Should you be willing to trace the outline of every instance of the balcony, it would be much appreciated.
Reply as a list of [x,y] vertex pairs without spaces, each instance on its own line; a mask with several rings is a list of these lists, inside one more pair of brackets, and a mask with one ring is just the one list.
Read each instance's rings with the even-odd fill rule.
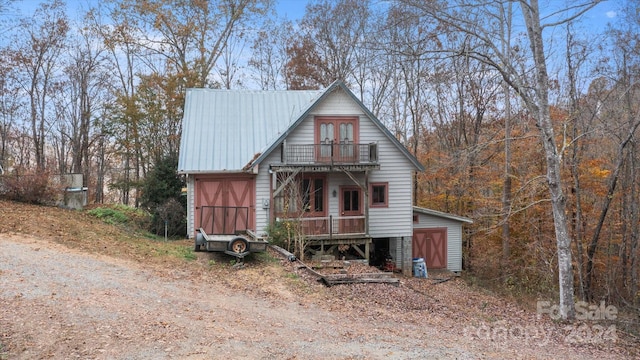
[[341,143],[319,144],[286,144],[286,141],[282,146],[282,163],[286,165],[303,166],[350,165],[370,167],[378,167],[378,150],[377,143],[361,144],[347,144]]

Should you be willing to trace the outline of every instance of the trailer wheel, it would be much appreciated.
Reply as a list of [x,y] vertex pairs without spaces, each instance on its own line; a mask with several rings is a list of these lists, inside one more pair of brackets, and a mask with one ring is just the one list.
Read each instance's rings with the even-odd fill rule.
[[238,237],[239,238],[235,238],[229,242],[229,247],[228,245],[229,250],[235,253],[239,254],[244,252],[247,250],[248,246],[246,239]]

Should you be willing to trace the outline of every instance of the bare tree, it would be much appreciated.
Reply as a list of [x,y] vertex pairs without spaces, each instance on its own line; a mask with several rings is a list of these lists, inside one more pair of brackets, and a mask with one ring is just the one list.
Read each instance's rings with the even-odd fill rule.
[[[15,68],[11,66],[9,61],[3,61],[0,65],[0,166],[4,168],[0,172],[9,170],[10,164],[10,157],[13,157],[10,151],[10,145],[12,141],[12,134],[17,130],[19,114],[23,105],[20,101],[20,89],[15,80]],[[0,53],[0,58],[7,59],[8,55],[5,50]]]
[[37,170],[44,171],[46,163],[45,144],[47,132],[53,120],[48,118],[52,115],[49,106],[49,100],[55,92],[57,65],[64,47],[69,27],[65,12],[64,3],[58,0],[54,0],[40,5],[32,18],[21,20],[21,26],[28,35],[27,37],[21,37],[24,41],[17,40],[18,48],[14,49],[12,55],[13,61],[22,68],[21,85],[29,99],[31,134]]
[[129,13],[140,35],[139,44],[147,49],[150,53],[165,58],[170,64],[186,81],[185,87],[205,87],[211,84],[210,75],[228,44],[233,34],[240,34],[239,29],[252,20],[254,16],[260,16],[270,9],[271,4],[269,0],[227,0],[215,3],[205,0],[185,1],[163,0],[146,1],[140,0],[123,0],[120,7]]
[[348,83],[353,76],[357,65],[357,54],[364,42],[364,37],[370,14],[370,5],[368,0],[345,0],[333,1],[323,0],[309,5],[304,17],[300,22],[300,34],[292,35],[290,40],[292,44],[288,50],[290,60],[287,65],[287,76],[292,88],[297,89],[326,87],[338,78]]
[[520,97],[536,122],[546,162],[546,179],[551,201],[555,232],[558,262],[559,280],[560,314],[563,318],[575,318],[573,275],[571,253],[571,242],[566,215],[566,202],[560,168],[562,151],[557,145],[549,108],[550,87],[543,29],[571,22],[596,5],[598,1],[590,1],[573,5],[571,7],[544,17],[548,23],[542,23],[541,9],[537,0],[519,0],[521,20],[525,27],[531,58],[530,76],[517,71],[509,57],[504,55],[501,48],[497,29],[492,28],[492,23],[499,23],[503,20],[495,14],[501,14],[500,8],[505,4],[500,3],[484,4],[480,5],[462,0],[447,4],[409,0],[401,1],[423,11],[424,15],[434,18],[453,27],[467,38],[477,40],[477,45],[470,41],[456,49],[447,49],[448,53],[471,57],[488,65],[500,72],[504,81],[509,84]]
[[267,21],[257,35],[251,47],[252,54],[248,64],[250,69],[254,70],[254,78],[258,83],[261,89],[266,90],[270,90],[287,89],[291,87],[286,82],[285,71],[284,71],[287,60],[287,48],[288,36],[293,33],[293,27],[290,21],[284,21],[280,23]]

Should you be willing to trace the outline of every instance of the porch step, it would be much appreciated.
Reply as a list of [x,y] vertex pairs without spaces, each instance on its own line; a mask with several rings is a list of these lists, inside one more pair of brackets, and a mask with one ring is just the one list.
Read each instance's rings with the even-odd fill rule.
[[317,253],[312,256],[312,260],[315,261],[333,261],[335,260],[335,256],[333,255],[327,254]]

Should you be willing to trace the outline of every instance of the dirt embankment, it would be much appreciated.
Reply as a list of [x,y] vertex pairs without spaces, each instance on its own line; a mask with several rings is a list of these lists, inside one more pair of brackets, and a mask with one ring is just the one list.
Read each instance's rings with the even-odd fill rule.
[[400,285],[372,284],[340,285],[328,288],[318,283],[294,264],[271,256],[253,256],[244,268],[234,269],[229,258],[216,254],[200,253],[194,258],[188,242],[147,241],[78,212],[0,202],[0,359],[78,358],[83,359],[209,359],[226,358],[270,359],[390,359],[444,358],[461,359],[506,358],[620,359],[640,356],[637,342],[623,334],[610,331],[606,324],[592,323],[563,325],[535,315],[535,309],[510,302],[467,285],[458,277],[441,283],[430,279],[400,278]]

